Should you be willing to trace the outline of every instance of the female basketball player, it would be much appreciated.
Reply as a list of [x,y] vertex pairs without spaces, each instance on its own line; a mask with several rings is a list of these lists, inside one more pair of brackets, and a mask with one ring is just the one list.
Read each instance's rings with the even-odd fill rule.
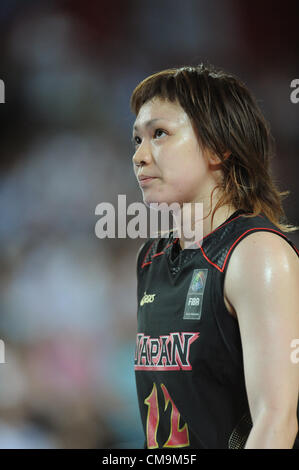
[[148,77],[137,86],[131,97],[131,107],[136,116],[133,132],[135,151],[133,158],[134,170],[147,205],[153,202],[160,203],[203,203],[203,221],[192,220],[193,224],[203,223],[203,238],[194,246],[187,246],[184,236],[175,237],[171,231],[167,238],[151,238],[142,245],[137,258],[138,300],[138,328],[135,358],[135,371],[140,410],[148,448],[186,447],[195,448],[299,448],[298,417],[299,365],[292,354],[292,345],[299,343],[299,274],[298,251],[284,233],[297,229],[286,223],[281,200],[285,194],[278,191],[271,177],[269,164],[272,154],[269,128],[255,100],[243,83],[229,74],[202,66],[165,70]]

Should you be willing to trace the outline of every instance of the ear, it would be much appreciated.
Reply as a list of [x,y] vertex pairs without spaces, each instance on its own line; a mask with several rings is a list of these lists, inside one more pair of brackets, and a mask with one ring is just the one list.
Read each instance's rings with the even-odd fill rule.
[[[216,170],[221,169],[222,165],[222,161],[219,157],[218,155],[211,151],[208,152],[209,163],[212,170]],[[223,152],[223,160],[225,160],[231,155],[231,151],[227,150],[224,154]]]

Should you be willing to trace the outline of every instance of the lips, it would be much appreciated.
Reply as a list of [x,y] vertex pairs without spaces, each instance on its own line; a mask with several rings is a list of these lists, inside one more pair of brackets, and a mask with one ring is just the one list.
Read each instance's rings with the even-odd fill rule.
[[156,177],[145,175],[140,175],[138,178],[139,184],[142,188],[143,187],[151,183]]
[[139,181],[142,181],[148,179],[155,178],[154,176],[146,175],[139,175],[138,178]]

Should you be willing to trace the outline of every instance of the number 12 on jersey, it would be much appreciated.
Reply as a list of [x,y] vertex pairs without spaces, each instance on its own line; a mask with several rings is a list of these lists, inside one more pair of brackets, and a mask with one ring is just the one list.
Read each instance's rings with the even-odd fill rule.
[[[161,384],[161,388],[164,396],[165,404],[164,412],[165,412],[170,402],[171,406],[170,429],[169,437],[162,447],[170,447],[174,448],[179,447],[185,447],[190,445],[188,427],[186,423],[181,429],[179,426],[180,418],[180,414],[173,401],[167,389],[164,384]],[[159,446],[157,440],[157,434],[160,418],[159,413],[158,396],[156,383],[154,383],[152,390],[148,397],[144,401],[148,408],[146,431],[147,443],[147,448],[158,448]]]

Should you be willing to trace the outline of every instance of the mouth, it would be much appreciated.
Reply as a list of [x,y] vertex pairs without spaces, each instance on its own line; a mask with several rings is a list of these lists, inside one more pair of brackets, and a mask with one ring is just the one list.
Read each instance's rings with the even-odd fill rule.
[[145,176],[138,178],[140,187],[141,186],[144,186],[148,184],[153,180],[157,178],[155,177],[146,177]]

